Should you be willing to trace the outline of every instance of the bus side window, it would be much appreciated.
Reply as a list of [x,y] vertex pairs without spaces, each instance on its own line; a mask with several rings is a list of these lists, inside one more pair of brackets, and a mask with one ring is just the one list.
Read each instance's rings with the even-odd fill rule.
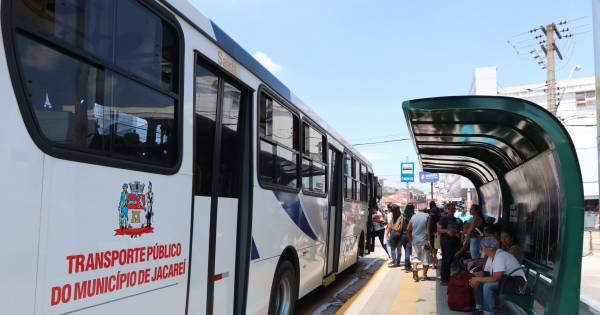
[[326,154],[327,150],[326,141],[326,136],[307,123],[303,123],[304,129],[302,168],[302,185],[304,190],[315,193],[322,194],[326,194]]
[[346,153],[344,160],[344,179],[345,199],[350,200],[352,199],[352,189],[353,185],[352,178],[352,165],[350,156]]
[[365,165],[364,164],[360,164],[360,183],[361,188],[359,197],[360,201],[365,202],[367,202],[368,197],[367,182],[367,169]]
[[[173,167],[179,162],[178,107],[177,85],[178,71],[179,39],[175,28],[156,13],[135,0],[67,0],[58,2],[14,0],[14,14],[17,18],[15,47],[23,86],[33,119],[44,141],[58,148],[90,154],[100,158],[110,158],[163,167]],[[88,59],[90,54],[101,63]]]
[[298,171],[299,141],[298,137],[299,119],[293,112],[283,105],[263,92],[260,96],[259,111],[259,181],[264,185],[271,186],[270,188],[279,188],[295,190],[299,187],[298,176]]
[[[219,175],[216,193],[219,197],[239,197],[239,185],[240,159],[242,147],[240,137],[240,116],[242,96],[242,91],[227,82],[223,78],[204,67],[198,57],[195,73],[195,152],[194,170],[195,174],[195,195],[211,196],[213,192],[213,161],[215,157],[215,138],[217,127],[221,126],[219,165],[217,172]],[[220,116],[219,111],[223,112]],[[220,121],[216,120],[221,117]]]

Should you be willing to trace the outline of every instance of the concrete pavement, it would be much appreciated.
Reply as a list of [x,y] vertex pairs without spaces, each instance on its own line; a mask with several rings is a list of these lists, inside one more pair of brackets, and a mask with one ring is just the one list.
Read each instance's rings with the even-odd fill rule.
[[585,309],[590,314],[600,314],[600,232],[595,231],[593,232],[584,232],[584,238],[588,237],[592,248],[587,255],[582,258],[581,287],[580,293],[582,304],[582,309]]
[[362,289],[339,309],[336,314],[424,314],[463,315],[467,313],[455,312],[448,308],[446,294],[447,286],[441,286],[438,279],[437,270],[430,270],[428,275],[435,279],[427,281],[414,282],[412,278],[412,273],[405,273],[404,267],[388,268],[386,263],[380,267]]

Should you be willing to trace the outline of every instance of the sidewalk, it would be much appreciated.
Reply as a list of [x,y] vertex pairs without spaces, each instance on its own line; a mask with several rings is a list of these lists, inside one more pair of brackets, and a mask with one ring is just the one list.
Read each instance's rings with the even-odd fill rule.
[[[464,315],[469,313],[456,312],[449,309],[447,305],[447,287],[440,285],[438,270],[429,270],[429,277],[437,277],[433,280],[416,282],[412,278],[412,273],[405,273],[404,267],[388,268],[386,262],[375,273],[366,285],[339,309],[336,314],[414,314]],[[496,314],[507,314],[500,312]]]
[[[451,311],[447,306],[447,286],[441,286],[439,280],[414,282],[411,273],[405,273],[403,267],[393,268],[387,268],[387,260],[373,275],[365,285],[345,303],[339,309],[335,314],[440,314],[463,315],[468,313]],[[582,259],[581,298],[582,302],[581,314],[600,314],[600,246],[598,246],[600,235],[595,232],[593,238],[593,251]],[[436,270],[430,270],[429,276],[440,278]],[[510,310],[505,306],[499,314],[510,314]],[[382,249],[378,246],[376,253],[381,253]],[[586,310],[583,304],[587,304]]]
[[595,249],[592,253],[582,258],[581,287],[580,295],[582,302],[591,308],[591,313],[600,314],[600,250]]

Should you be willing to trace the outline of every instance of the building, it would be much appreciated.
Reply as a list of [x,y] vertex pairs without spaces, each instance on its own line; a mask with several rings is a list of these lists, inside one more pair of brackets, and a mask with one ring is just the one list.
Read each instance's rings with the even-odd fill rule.
[[[557,92],[558,106],[556,116],[561,120],[568,131],[575,145],[582,173],[586,210],[597,210],[599,190],[598,181],[598,164],[596,110],[596,93],[594,77],[583,77],[566,80],[557,80],[558,94]],[[535,103],[547,109],[546,82],[501,87],[497,84],[496,67],[476,68],[470,90],[471,95],[497,95],[521,98]]]

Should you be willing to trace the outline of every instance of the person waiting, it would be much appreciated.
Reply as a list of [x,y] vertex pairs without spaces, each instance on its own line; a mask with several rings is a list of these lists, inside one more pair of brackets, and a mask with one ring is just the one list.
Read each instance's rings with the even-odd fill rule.
[[480,272],[474,277],[469,280],[469,285],[473,288],[476,306],[476,310],[471,314],[478,315],[482,312],[486,315],[493,315],[495,310],[495,304],[496,298],[499,292],[500,282],[507,275],[508,277],[503,280],[511,283],[505,287],[514,290],[523,287],[526,282],[526,277],[523,270],[516,270],[522,267],[514,256],[500,248],[500,242],[496,239],[492,237],[484,237],[481,241],[481,248],[484,254],[487,258],[486,263],[484,268],[484,272]]
[[484,234],[484,230],[485,218],[479,205],[473,204],[470,209],[470,211],[472,218],[470,222],[466,227],[464,231],[464,235],[469,238],[469,249],[472,259],[475,260],[479,259],[481,257],[480,252],[480,240]]
[[522,249],[516,243],[512,232],[506,228],[501,230],[500,237],[501,248],[505,251],[511,253],[520,263],[524,260],[524,255]]
[[392,206],[392,211],[387,214],[387,221],[388,223],[385,229],[386,237],[388,241],[388,250],[391,256],[391,260],[388,266],[391,267],[398,267],[400,264],[402,249],[401,241],[402,227],[402,216],[400,208],[397,204]]
[[454,215],[456,210],[454,205],[450,204],[447,208],[447,215],[440,218],[437,224],[437,231],[440,235],[441,239],[442,261],[441,270],[441,285],[447,285],[450,277],[450,273],[451,265],[456,253],[460,246],[459,229],[460,231],[460,222]]
[[426,209],[421,209],[411,217],[407,230],[407,234],[412,247],[412,253],[411,260],[412,264],[413,280],[417,282],[420,280],[418,276],[418,265],[423,264],[423,280],[429,280],[427,274],[431,260],[431,247],[429,243],[428,232],[428,228],[430,224],[430,220],[429,216],[426,212]]

